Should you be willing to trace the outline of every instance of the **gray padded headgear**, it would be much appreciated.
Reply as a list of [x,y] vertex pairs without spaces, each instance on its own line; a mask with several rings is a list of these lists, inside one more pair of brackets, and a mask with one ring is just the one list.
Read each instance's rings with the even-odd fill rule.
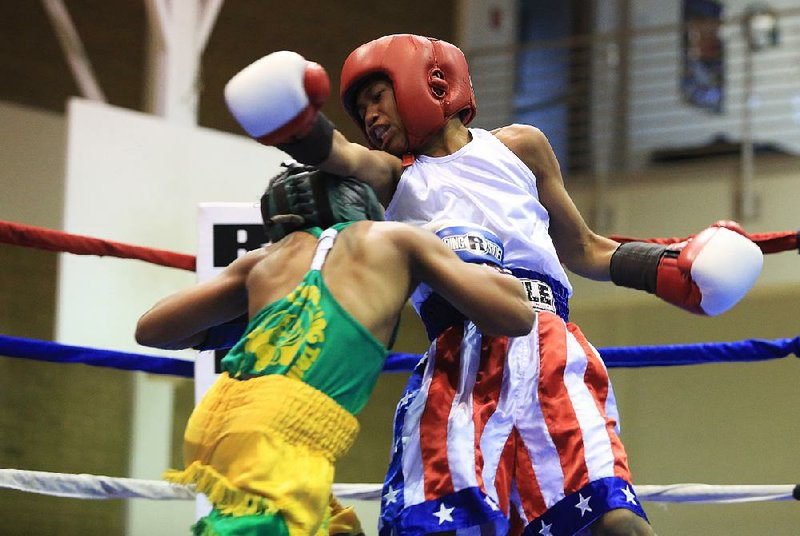
[[268,238],[272,242],[276,242],[292,232],[313,227],[327,228],[337,223],[366,220],[383,221],[383,209],[371,187],[351,177],[343,177],[325,172],[313,167],[292,162],[283,164],[287,169],[272,179],[261,199],[261,211]]

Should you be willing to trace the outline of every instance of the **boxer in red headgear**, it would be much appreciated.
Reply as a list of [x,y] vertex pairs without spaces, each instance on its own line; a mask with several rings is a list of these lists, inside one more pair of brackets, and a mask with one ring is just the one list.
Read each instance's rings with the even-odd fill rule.
[[381,513],[381,534],[479,533],[506,534],[510,524],[528,534],[653,534],[632,485],[626,454],[619,437],[614,396],[603,361],[575,324],[568,323],[568,299],[573,291],[563,266],[582,276],[650,292],[679,307],[701,315],[719,315],[739,301],[753,284],[761,268],[762,254],[750,240],[729,228],[712,227],[679,244],[620,243],[592,232],[566,192],[556,157],[545,135],[534,126],[515,124],[489,131],[467,126],[477,111],[465,57],[455,45],[427,37],[403,34],[382,37],[356,48],[343,63],[340,91],[342,102],[375,151],[349,141],[318,111],[329,88],[320,79],[320,66],[290,52],[270,54],[235,76],[225,90],[230,110],[253,137],[279,147],[301,161],[370,183],[386,207],[386,218],[416,224],[455,219],[477,227],[447,235],[447,244],[484,253],[494,244],[503,249],[502,264],[520,279],[537,314],[533,330],[527,337],[486,337],[438,295],[421,286],[411,299],[427,328],[432,345],[412,376],[395,414],[393,456],[384,486]]
[[465,126],[474,118],[476,111],[475,99],[465,57],[460,49],[445,41],[412,35],[393,35],[379,39],[357,49],[347,58],[342,71],[341,98],[348,112],[362,129],[373,147],[380,143],[379,139],[370,137],[358,108],[357,99],[359,91],[369,80],[382,78],[389,81],[393,88],[397,111],[406,133],[407,153],[423,150],[425,143],[442,129],[451,118],[457,117]]

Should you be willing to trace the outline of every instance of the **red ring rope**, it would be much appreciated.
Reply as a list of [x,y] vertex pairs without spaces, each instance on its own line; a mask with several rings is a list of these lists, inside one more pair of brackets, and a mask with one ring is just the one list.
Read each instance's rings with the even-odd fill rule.
[[[800,241],[798,237],[800,232],[796,231],[783,231],[785,232],[763,233],[746,233],[745,235],[757,245],[761,249],[763,254],[769,254],[800,249]],[[646,239],[630,237],[618,235],[610,235],[609,238],[618,242],[623,243],[636,241],[654,243],[664,245],[677,244],[688,240],[694,236],[682,237],[652,238]]]
[[[102,239],[79,235],[0,220],[0,243],[37,248],[52,251],[86,255],[109,256],[141,260],[163,266],[192,271],[196,271],[196,257],[191,255],[133,245]],[[799,249],[798,230],[769,233],[748,233],[747,236],[759,246],[764,254],[775,253]],[[685,241],[692,237],[651,238],[643,239],[611,234],[610,238],[619,242],[643,241],[667,245]]]
[[115,257],[141,260],[163,266],[192,271],[196,270],[196,260],[195,256],[158,249],[142,247],[118,242],[52,230],[0,220],[0,243],[4,243],[59,252],[65,252],[84,255],[110,256]]

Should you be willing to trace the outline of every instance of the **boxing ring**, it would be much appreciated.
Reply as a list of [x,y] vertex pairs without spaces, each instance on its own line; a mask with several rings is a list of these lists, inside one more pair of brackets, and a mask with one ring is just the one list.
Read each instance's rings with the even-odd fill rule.
[[[111,499],[194,500],[197,496],[192,488],[160,481],[84,474],[68,474],[4,468],[0,470],[0,488],[53,496],[83,499]],[[732,342],[615,348],[599,348],[600,352],[608,367],[680,366],[707,363],[753,362],[780,359],[790,356],[800,357],[800,336],[773,340],[755,339]],[[161,375],[194,378],[194,362],[159,356],[117,351],[0,335],[0,356],[67,364],[74,363]],[[195,257],[188,255],[44,229],[0,220],[0,243],[74,254],[109,256],[137,260],[181,270],[194,271],[197,265]],[[686,483],[663,485],[637,485],[637,493],[643,501],[669,503],[731,503],[800,500],[800,484],[792,483],[769,485],[715,485]],[[749,236],[767,253],[796,250],[798,246],[798,232],[791,231],[783,233],[754,234]],[[381,484],[358,484],[335,484],[334,491],[341,500],[381,500]],[[409,372],[420,358],[418,354],[390,353],[384,368],[384,372]],[[652,239],[652,241],[680,241],[686,238]],[[627,237],[614,237],[620,241],[635,240]]]

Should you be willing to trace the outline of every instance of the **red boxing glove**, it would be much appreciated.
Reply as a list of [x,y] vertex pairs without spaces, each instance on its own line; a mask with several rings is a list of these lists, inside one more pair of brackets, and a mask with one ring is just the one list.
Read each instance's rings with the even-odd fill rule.
[[717,227],[726,228],[738,233],[749,238],[748,233],[744,229],[738,222],[731,220],[718,220],[710,226],[712,228]]
[[759,248],[745,236],[724,226],[712,226],[685,242],[666,247],[660,245],[637,242],[622,244],[611,258],[611,277],[614,284],[647,291],[655,294],[666,301],[694,313],[712,316],[723,313],[740,301],[756,281],[763,263],[763,256]]

